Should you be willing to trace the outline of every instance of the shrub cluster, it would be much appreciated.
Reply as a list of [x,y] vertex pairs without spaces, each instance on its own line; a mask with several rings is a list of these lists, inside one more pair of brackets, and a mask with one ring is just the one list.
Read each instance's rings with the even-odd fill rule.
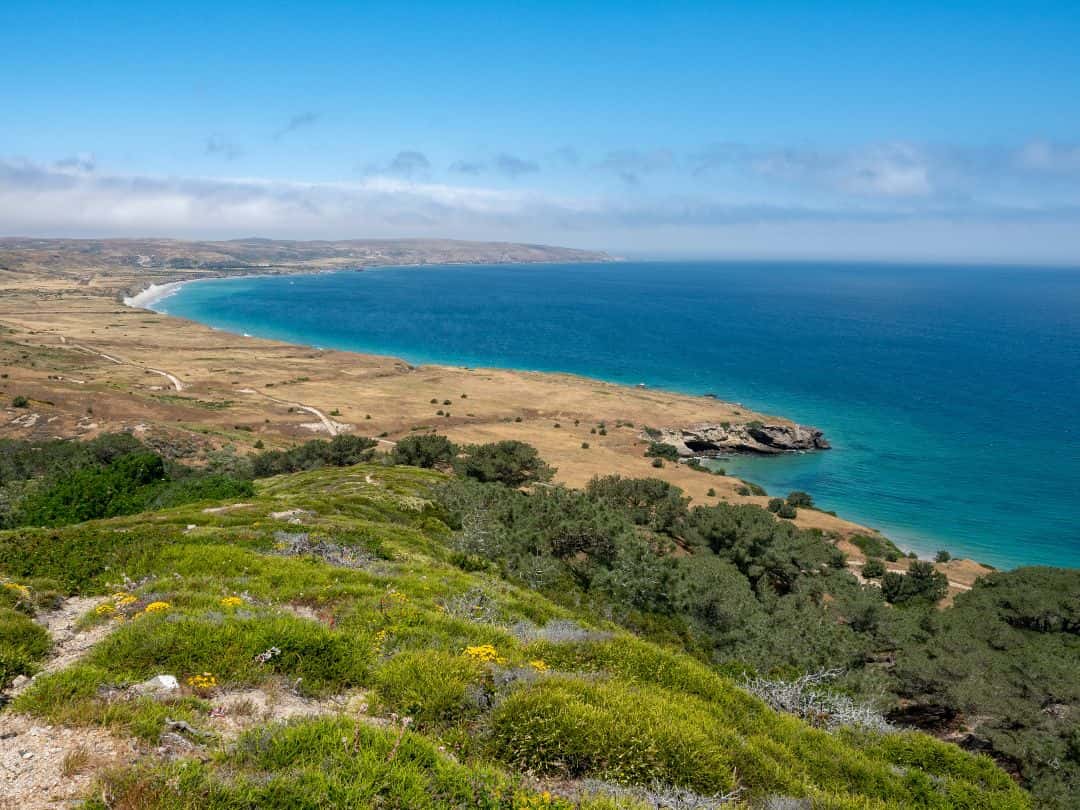
[[249,481],[201,470],[195,470],[167,460],[128,434],[113,434],[85,443],[54,440],[39,442],[5,441],[0,450],[0,526],[56,526],[168,507],[199,500],[246,497],[254,492]]
[[321,468],[327,466],[349,466],[370,460],[373,456],[377,442],[371,438],[342,434],[328,441],[322,440],[312,440],[291,449],[267,451],[253,456],[251,460],[252,475],[257,478],[267,477],[280,474]]

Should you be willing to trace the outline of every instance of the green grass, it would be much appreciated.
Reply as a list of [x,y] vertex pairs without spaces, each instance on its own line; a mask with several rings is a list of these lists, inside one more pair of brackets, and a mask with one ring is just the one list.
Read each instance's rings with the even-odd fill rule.
[[[255,728],[234,745],[212,743],[200,757],[138,764],[109,774],[86,806],[100,808],[103,787],[112,807],[183,808],[389,807],[570,808],[526,786],[525,772],[557,779],[587,777],[648,786],[656,780],[710,794],[738,787],[753,801],[772,795],[807,797],[823,808],[1019,808],[1028,806],[1025,795],[993,763],[922,735],[829,734],[771,710],[705,663],[621,631],[581,608],[560,605],[489,572],[459,568],[429,493],[444,477],[434,472],[372,464],[342,469],[324,469],[259,481],[245,508],[207,513],[203,504],[55,529],[0,532],[0,570],[17,577],[50,576],[64,593],[109,593],[122,588],[125,575],[138,583],[126,618],[77,665],[36,680],[14,707],[53,723],[111,727],[154,743],[167,717],[205,726],[211,703],[187,690],[171,701],[117,698],[117,689],[166,671],[180,678],[210,671],[221,688],[288,685],[317,697],[366,690],[382,728],[343,715]],[[337,567],[316,556],[286,556],[280,531],[355,548],[366,555],[357,567]],[[0,607],[0,646],[17,643],[39,657],[47,650],[26,614]],[[541,628],[558,618],[603,631],[528,635],[513,628],[522,621]],[[637,807],[632,800],[595,797],[578,806],[593,808]],[[304,510],[298,525],[270,516],[288,510]],[[495,660],[485,661],[465,648],[490,644]],[[391,713],[412,720],[409,730],[384,720]],[[140,612],[151,601],[168,602],[166,611]],[[262,664],[255,656],[273,647],[281,651]],[[440,744],[457,751],[456,761],[439,751]],[[115,620],[91,614],[85,624]]]
[[[423,736],[394,729],[373,729],[348,718],[333,718],[273,726],[246,734],[233,749],[213,763],[184,760],[154,768],[136,767],[109,775],[104,784],[111,801],[107,805],[95,796],[85,806],[90,810],[119,807],[182,810],[189,808],[312,810],[334,807],[370,807],[432,810],[451,807],[484,810],[570,810],[572,804],[546,799],[496,767],[452,762]],[[645,810],[643,805],[592,798],[577,805],[584,810]]]
[[51,641],[46,631],[26,614],[7,607],[0,607],[0,688],[7,688],[13,679],[21,675],[31,676],[36,670],[38,662],[45,656],[51,647]]

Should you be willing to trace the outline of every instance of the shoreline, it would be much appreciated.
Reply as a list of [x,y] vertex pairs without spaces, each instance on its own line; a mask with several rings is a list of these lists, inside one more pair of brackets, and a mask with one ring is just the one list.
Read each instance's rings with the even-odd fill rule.
[[[283,448],[327,433],[324,424],[311,421],[309,407],[326,414],[341,430],[393,440],[419,430],[436,431],[461,444],[514,440],[529,442],[558,469],[557,481],[579,489],[597,475],[661,478],[683,490],[697,504],[731,503],[767,506],[768,496],[742,495],[740,478],[705,474],[679,463],[653,469],[642,425],[688,426],[756,421],[792,425],[791,420],[678,389],[646,388],[566,372],[454,367],[436,363],[417,367],[392,356],[311,348],[284,340],[249,338],[151,308],[195,280],[355,271],[362,262],[278,266],[240,273],[207,268],[102,267],[82,268],[51,252],[54,272],[35,264],[8,277],[0,304],[0,321],[8,330],[2,341],[19,350],[28,362],[10,368],[10,379],[0,382],[0,394],[24,394],[33,404],[30,413],[12,412],[0,435],[14,438],[41,437],[90,438],[103,432],[133,432],[186,448],[190,459],[229,448],[248,453],[254,445]],[[856,534],[879,535],[874,529],[844,517],[800,509],[795,525],[823,532],[823,542],[837,544],[856,565],[864,558],[847,539]],[[363,262],[364,269],[486,263],[433,261]],[[943,569],[963,587],[986,570],[971,563],[977,574]],[[162,382],[162,371],[182,382],[182,390]],[[132,248],[124,244],[121,259],[129,261]],[[917,553],[924,553],[924,544],[910,543]]]
[[[272,274],[264,273],[249,273],[191,279],[149,285],[140,292],[123,300],[124,305],[136,309],[143,309],[166,317],[190,321],[213,330],[242,337],[283,342],[293,346],[324,350],[324,346],[262,334],[236,331],[199,320],[171,314],[153,306],[176,294],[185,286],[193,283],[252,278],[271,278],[287,275],[311,275],[361,272],[426,266],[422,264],[383,265],[360,268],[338,268],[297,273]],[[471,366],[436,360],[415,360],[408,357],[384,353],[377,349],[331,348],[331,350],[359,354],[431,368],[461,368],[481,371],[489,369],[535,374],[569,376],[606,384],[629,388],[637,387],[624,381],[560,370],[526,368],[504,365],[483,365]],[[906,554],[915,554],[919,560],[933,561],[937,550],[948,547],[948,541],[937,542],[933,538],[911,530],[882,524],[880,528],[865,527],[870,534],[880,534],[888,538]],[[690,397],[705,396],[697,393],[672,389],[648,387],[648,390]],[[867,523],[868,517],[853,514],[850,519],[858,523]],[[769,458],[752,453],[737,454],[750,458]],[[744,407],[743,403],[722,400],[723,404]],[[783,416],[782,421],[789,422],[793,421]]]
[[152,283],[141,291],[131,296],[123,297],[122,302],[125,306],[153,311],[153,305],[177,293],[188,281],[177,281],[160,284]]

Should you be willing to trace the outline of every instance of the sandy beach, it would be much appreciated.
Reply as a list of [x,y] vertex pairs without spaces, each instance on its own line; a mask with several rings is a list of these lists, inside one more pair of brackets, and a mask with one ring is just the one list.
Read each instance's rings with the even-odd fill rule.
[[154,305],[176,293],[186,282],[172,282],[161,284],[151,284],[141,291],[132,296],[125,296],[122,300],[125,305],[133,308],[152,309]]

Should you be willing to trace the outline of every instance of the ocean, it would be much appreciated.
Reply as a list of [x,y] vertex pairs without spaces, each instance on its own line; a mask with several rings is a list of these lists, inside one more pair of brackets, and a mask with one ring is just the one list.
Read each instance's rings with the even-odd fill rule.
[[303,276],[253,277],[190,283],[152,308],[232,331],[310,345],[398,356],[410,362],[563,371],[613,381],[715,396],[821,428],[834,446],[833,451],[773,458],[735,458],[722,462],[728,472],[761,484],[777,495],[799,488],[812,494],[820,507],[882,530],[902,546],[927,555],[940,548],[1004,568],[1035,564],[1080,567],[1080,269],[839,263],[629,262],[625,263],[384,268]]

